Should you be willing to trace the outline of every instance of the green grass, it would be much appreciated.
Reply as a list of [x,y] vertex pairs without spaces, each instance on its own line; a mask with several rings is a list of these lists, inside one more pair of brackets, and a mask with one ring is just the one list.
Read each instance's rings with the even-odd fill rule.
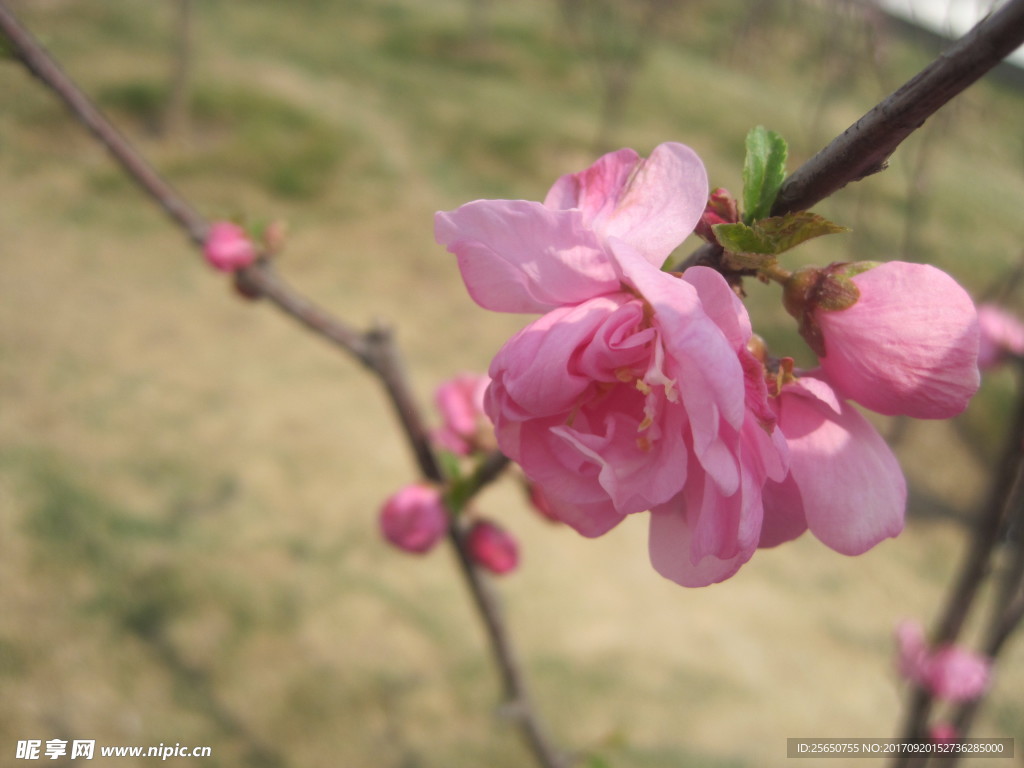
[[[237,301],[60,107],[11,61],[0,68],[0,392],[4,426],[0,434],[0,749],[37,734],[121,743],[211,743],[216,766],[522,766],[526,754],[495,709],[500,693],[479,628],[447,552],[406,558],[382,546],[374,519],[380,499],[415,475],[384,398],[357,366],[305,338],[268,308]],[[479,370],[524,318],[485,314],[470,303],[451,259],[432,241],[431,214],[477,197],[542,198],[553,179],[593,160],[601,100],[595,56],[628,48],[628,15],[618,3],[587,23],[590,37],[570,34],[555,2],[492,2],[486,36],[472,37],[464,0],[301,0],[282,6],[269,0],[197,2],[188,128],[179,136],[162,135],[174,39],[172,5],[138,0],[19,1],[14,8],[165,176],[206,214],[291,223],[280,268],[312,296],[360,327],[379,317],[394,322],[420,396],[457,370]],[[734,581],[691,593],[665,584],[649,569],[641,522],[595,542],[537,522],[507,485],[488,492],[479,504],[524,540],[524,570],[501,585],[537,698],[560,741],[615,767],[783,765],[786,735],[888,736],[898,715],[899,690],[889,669],[889,634],[895,618],[933,616],[960,548],[957,524],[979,499],[1014,390],[1004,373],[993,375],[957,427],[911,425],[897,447],[911,480],[915,518],[904,536],[859,559],[842,558],[810,540],[759,554]],[[703,156],[712,182],[738,193],[744,135],[762,123],[789,139],[793,168],[928,60],[929,51],[890,37],[881,50],[879,71],[861,65],[866,31],[800,3],[776,2],[752,25],[740,0],[681,3],[642,43],[645,56],[612,141],[645,152],[663,140],[686,141]],[[790,263],[901,257],[908,209],[918,217],[909,258],[934,261],[980,292],[1018,258],[1024,100],[1019,93],[983,82],[893,156],[890,170],[849,187],[819,209],[855,232],[801,247]],[[748,307],[773,350],[798,355],[802,346],[774,288],[749,282]],[[1022,682],[1017,648],[981,730],[1024,738],[1013,694]],[[927,171],[910,192],[918,157]]]

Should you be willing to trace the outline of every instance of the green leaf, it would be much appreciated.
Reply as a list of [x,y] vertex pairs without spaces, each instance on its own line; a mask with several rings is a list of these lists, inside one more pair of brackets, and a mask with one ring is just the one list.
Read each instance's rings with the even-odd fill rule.
[[772,244],[772,253],[777,254],[787,251],[811,239],[821,236],[846,232],[850,230],[809,211],[801,211],[759,220],[753,226],[754,232],[764,241]]
[[785,168],[788,150],[785,140],[776,132],[767,130],[762,126],[757,126],[750,131],[746,138],[746,156],[743,171],[743,221],[750,224],[768,216],[786,174]]
[[713,225],[712,229],[718,241],[726,251],[732,254],[747,255],[775,256],[793,248],[806,241],[820,236],[845,232],[849,230],[814,213],[804,211],[787,214],[783,216],[762,219],[749,226],[742,223]]
[[773,255],[775,252],[773,243],[765,238],[754,228],[742,223],[712,225],[712,229],[718,241],[726,251],[739,254],[762,254]]
[[443,476],[447,479],[452,480],[457,480],[461,478],[462,472],[457,455],[449,451],[442,449],[437,449],[436,454],[438,461],[441,466]]

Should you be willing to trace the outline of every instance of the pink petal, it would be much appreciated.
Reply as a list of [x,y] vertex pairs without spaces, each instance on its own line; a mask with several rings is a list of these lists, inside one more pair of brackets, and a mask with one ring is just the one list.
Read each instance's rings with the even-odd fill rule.
[[701,587],[720,582],[734,575],[752,555],[755,547],[737,551],[731,557],[721,558],[710,554],[696,560],[692,557],[693,547],[693,532],[681,499],[651,510],[648,542],[651,562],[656,571],[669,580],[686,587]]
[[641,159],[633,150],[625,149],[604,156],[584,172],[561,177],[548,193],[544,204],[550,208],[581,210],[586,224],[605,237],[616,237],[628,243],[653,265],[659,267],[671,253],[693,230],[702,215],[708,196],[708,182],[703,163],[692,149],[677,143],[665,143],[656,147],[647,160]]
[[697,290],[691,283],[653,268],[622,242],[612,241],[612,250],[625,281],[634,287],[652,309],[654,321],[664,346],[668,374],[675,382],[691,423],[694,449],[699,457],[710,457],[705,469],[726,473],[720,478],[724,484],[735,486],[737,479],[734,463],[726,461],[719,437],[720,419],[738,429],[743,422],[745,411],[745,387],[742,366],[728,338],[706,313]]
[[450,212],[440,212],[435,215],[435,239],[456,256],[466,286],[473,299],[484,308],[496,311],[533,313],[574,304],[617,290],[619,282],[611,264],[594,234],[584,226],[579,212],[549,210],[539,203],[527,201],[477,200]]
[[840,413],[834,413],[831,402],[823,402],[801,387],[802,378],[797,384],[787,386],[779,400],[779,426],[786,438],[790,452],[790,472],[799,488],[808,526],[817,538],[834,550],[847,555],[861,554],[885,538],[898,535],[903,527],[906,498],[905,480],[896,458],[872,425],[851,406],[843,403]]
[[788,475],[782,482],[768,481],[763,490],[764,516],[758,548],[770,548],[797,538],[807,530],[807,522],[800,490],[792,476]]

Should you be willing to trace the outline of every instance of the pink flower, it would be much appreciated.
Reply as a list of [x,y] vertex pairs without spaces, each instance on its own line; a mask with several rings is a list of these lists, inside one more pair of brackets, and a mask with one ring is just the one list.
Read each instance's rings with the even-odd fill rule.
[[761,535],[761,546],[773,546],[796,537],[808,528],[823,543],[842,554],[858,556],[885,538],[897,536],[903,528],[906,500],[906,483],[897,459],[873,426],[855,409],[838,398],[819,372],[811,372],[784,386],[779,396],[771,401],[778,416],[778,425],[786,440],[790,457],[789,475],[781,483],[769,482],[765,489],[765,520]]
[[508,341],[492,362],[485,409],[494,424],[499,445],[540,489],[555,515],[589,537],[604,534],[629,514],[651,510],[650,552],[654,567],[668,578],[688,586],[705,585],[731,576],[758,546],[762,517],[761,490],[767,478],[784,479],[787,450],[768,406],[762,367],[745,348],[752,333],[746,311],[720,274],[704,267],[691,268],[680,279],[657,269],[700,219],[707,199],[706,174],[694,152],[679,144],[662,144],[643,162],[629,149],[606,155],[585,172],[560,178],[542,204],[525,201],[477,201],[436,216],[436,237],[456,256],[470,295],[483,307],[499,311],[547,312]]
[[899,623],[896,628],[896,635],[898,655],[897,660],[898,670],[901,676],[908,680],[917,684],[923,684],[926,678],[929,654],[922,627],[917,621],[906,620]]
[[925,682],[936,697],[949,701],[956,702],[968,701],[980,697],[988,685],[990,665],[988,660],[969,650],[953,645],[939,648],[931,657],[928,665]]
[[979,368],[986,369],[994,367],[1008,357],[1024,357],[1024,323],[1015,315],[996,305],[984,304],[978,307],[978,318],[980,329],[980,342],[978,360]]
[[434,439],[442,447],[458,455],[468,455],[479,445],[481,431],[491,427],[483,410],[483,397],[490,380],[486,375],[462,373],[438,386],[435,392],[435,403],[442,416],[443,426],[434,432]]
[[970,297],[950,276],[932,266],[894,261],[873,266],[868,263],[846,265],[845,271],[860,294],[852,306],[831,310],[821,307],[813,310],[813,320],[820,330],[824,349],[819,352],[820,364],[836,392],[878,413],[926,418],[947,418],[962,412],[980,384],[977,364],[979,331],[976,311]]
[[505,574],[515,569],[518,564],[518,545],[511,535],[495,524],[488,521],[476,521],[466,535],[466,545],[472,559],[479,565],[496,574]]
[[234,223],[221,221],[212,224],[209,229],[203,250],[207,262],[217,270],[228,272],[234,271],[247,266],[253,262],[256,256],[255,249],[243,229]]
[[956,645],[949,644],[932,651],[926,645],[922,629],[918,623],[904,620],[896,629],[899,654],[899,670],[902,676],[928,690],[937,698],[952,702],[961,702],[975,699],[983,694],[988,685],[990,674],[990,662],[987,658]]
[[439,491],[433,487],[414,483],[404,487],[387,499],[380,512],[380,526],[385,539],[395,546],[408,552],[422,553],[431,549],[444,536],[448,523],[448,516]]

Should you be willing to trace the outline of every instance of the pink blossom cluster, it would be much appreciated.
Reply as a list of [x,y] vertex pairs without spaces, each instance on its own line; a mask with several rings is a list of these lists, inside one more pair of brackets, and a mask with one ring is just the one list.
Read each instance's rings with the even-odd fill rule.
[[[449,514],[439,489],[428,484],[414,483],[403,487],[389,497],[382,506],[379,517],[381,532],[386,540],[397,548],[410,553],[421,554],[431,551],[445,535],[449,526]],[[478,519],[473,522],[465,534],[465,545],[470,558],[478,565],[496,574],[509,573],[517,567],[519,558],[518,545],[514,538],[498,525],[488,520]]]
[[[483,394],[490,382],[486,375],[462,373],[440,384],[435,391],[435,403],[442,417],[442,426],[433,432],[432,437],[436,446],[459,456],[470,456],[484,451],[493,440],[490,423],[483,410]],[[448,531],[450,516],[440,489],[426,484],[411,484],[399,490],[385,501],[380,513],[381,531],[385,539],[395,547],[411,553],[423,553],[432,549]],[[479,518],[470,523],[464,539],[466,550],[476,564],[497,575],[515,571],[519,558],[519,547],[515,539],[499,525],[487,519]]]
[[990,675],[990,660],[960,646],[950,644],[932,650],[926,644],[922,627],[917,622],[904,621],[897,627],[896,634],[898,649],[898,670],[904,678],[924,688],[937,698],[952,702],[968,701],[980,697],[988,686]]
[[808,372],[793,372],[791,360],[770,358],[754,335],[746,308],[720,273],[703,265],[672,275],[660,267],[700,221],[708,199],[707,174],[698,156],[685,145],[668,143],[657,146],[646,161],[627,148],[604,156],[587,170],[559,178],[543,200],[478,200],[435,216],[435,238],[455,255],[469,295],[486,310],[541,314],[503,346],[491,363],[484,404],[501,450],[521,466],[552,514],[586,536],[601,536],[630,515],[649,511],[649,552],[656,571],[681,585],[703,586],[729,578],[761,547],[778,545],[809,530],[830,548],[856,556],[902,530],[906,495],[904,477],[889,447],[849,400],[883,413],[943,419],[961,411],[978,386],[976,313],[969,297],[951,278],[933,267],[897,262],[861,265],[848,278],[856,285],[857,301],[839,310],[807,305],[804,309],[821,334],[820,367]]

